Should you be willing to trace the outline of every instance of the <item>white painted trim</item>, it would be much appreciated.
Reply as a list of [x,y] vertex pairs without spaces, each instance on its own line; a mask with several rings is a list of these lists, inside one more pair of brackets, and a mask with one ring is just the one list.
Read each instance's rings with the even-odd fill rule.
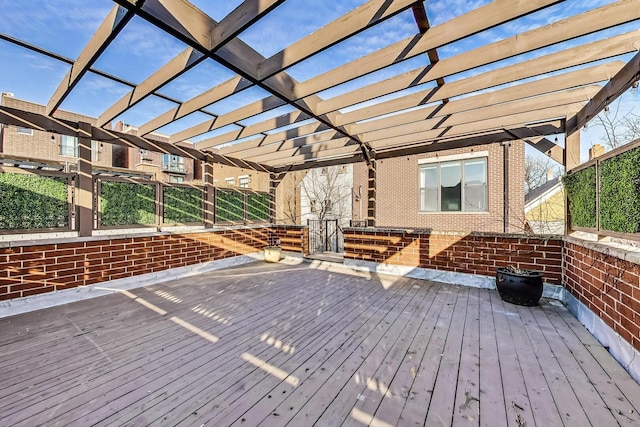
[[471,159],[475,158],[488,157],[489,155],[489,151],[478,151],[476,152],[472,152],[460,154],[433,157],[429,158],[418,159],[418,164],[425,164],[445,162],[449,161]]

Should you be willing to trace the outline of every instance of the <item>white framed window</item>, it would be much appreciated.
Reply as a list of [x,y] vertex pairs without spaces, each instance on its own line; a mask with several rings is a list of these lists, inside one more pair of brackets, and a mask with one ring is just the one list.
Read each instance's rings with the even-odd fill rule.
[[238,177],[239,185],[240,188],[249,188],[250,178],[248,175],[244,175],[246,176],[242,176]]
[[61,135],[60,144],[60,154],[61,156],[78,158],[78,144],[77,139],[78,138],[66,135]]
[[97,141],[93,140],[91,142],[91,158],[92,162],[96,162],[100,160],[102,149],[103,144]]
[[33,136],[33,130],[34,129],[17,126],[16,129],[17,133],[24,135]]
[[419,168],[419,211],[424,212],[488,212],[487,167],[487,157],[460,160],[422,164]]
[[184,176],[178,175],[169,175],[169,183],[178,183],[176,184],[184,183]]
[[225,185],[229,187],[231,187],[235,186],[235,178],[233,177],[227,177],[229,178],[225,178]]

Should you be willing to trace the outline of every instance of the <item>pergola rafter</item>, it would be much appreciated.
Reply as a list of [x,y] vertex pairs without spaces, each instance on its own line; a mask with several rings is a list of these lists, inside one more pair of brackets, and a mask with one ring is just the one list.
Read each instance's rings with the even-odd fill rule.
[[[492,86],[511,82],[518,79],[523,79],[606,58],[631,52],[636,50],[638,32],[634,31],[614,38],[586,44],[522,63],[513,65],[459,81],[448,83],[437,89],[428,89],[422,92],[379,104],[372,108],[362,109],[340,115],[336,118],[337,124],[341,125],[417,106],[425,102],[431,102],[474,92]],[[434,67],[427,67],[341,95],[321,103],[318,108],[321,113],[330,112],[366,101],[376,96],[382,96],[407,87],[425,83],[431,80],[460,73],[468,70],[470,61],[475,61],[474,67],[505,59],[515,55],[525,53],[531,49],[531,45],[526,43],[516,50],[503,48],[507,45],[515,45],[523,35],[515,37],[463,53],[457,56],[437,62],[442,72]],[[537,38],[535,48],[541,48],[592,32],[594,27],[584,27],[568,35],[561,31],[546,33],[534,30],[525,33]],[[596,12],[612,14],[610,7],[605,10],[597,9],[588,13],[588,17],[595,20]],[[211,142],[207,141],[203,148],[232,141],[218,138]],[[577,25],[581,23],[571,19],[562,21],[563,26]],[[629,18],[625,16],[619,19],[624,23]],[[242,120],[237,115],[233,120]],[[585,20],[583,14],[579,21]]]
[[[589,95],[597,92],[599,86],[579,87],[606,80],[624,65],[620,60],[610,63],[596,66],[515,86],[446,103],[444,106],[432,106],[418,110],[346,127],[366,141],[370,143],[378,139],[394,138],[407,134],[449,126],[455,126],[471,119],[479,121],[490,119],[497,109],[513,113],[571,103],[578,99],[586,101]],[[336,132],[327,131],[304,137],[258,147],[246,150],[242,155],[247,158],[265,160],[275,158],[283,158],[291,154],[290,150],[304,150],[305,146],[322,142],[336,145]],[[236,147],[231,145],[230,150],[221,151],[230,154],[241,152],[231,150]],[[309,130],[313,130],[313,125],[309,125]],[[277,138],[283,134],[273,134]],[[538,94],[547,95],[533,97]]]
[[[77,60],[73,63],[71,68],[64,77],[47,104],[46,109],[46,115],[52,115],[81,79],[119,33],[134,16],[138,8],[137,4],[132,4],[130,9],[126,9],[120,6],[115,5],[111,10],[106,18],[80,54]],[[141,3],[145,0],[141,0],[135,3]]]

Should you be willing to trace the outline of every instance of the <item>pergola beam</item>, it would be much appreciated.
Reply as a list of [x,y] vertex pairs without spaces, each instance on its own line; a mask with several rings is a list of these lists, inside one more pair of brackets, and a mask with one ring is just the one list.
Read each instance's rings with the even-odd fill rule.
[[[206,58],[203,53],[196,51],[193,47],[189,47],[183,51],[124,96],[98,117],[98,126],[103,126],[119,115],[139,102],[160,88],[194,67],[200,63]],[[224,44],[245,30],[251,25],[285,0],[270,1],[260,0],[246,0],[225,17],[215,28],[214,32],[210,35],[212,50]]]
[[301,98],[311,95],[381,69],[426,53],[430,50],[441,47],[499,25],[560,2],[556,0],[532,0],[524,2],[519,0],[499,0],[490,3],[429,29],[424,36],[420,35],[408,38],[382,49],[301,83],[296,89],[295,96]]
[[[345,39],[369,28],[401,12],[411,5],[416,0],[408,0],[396,1],[391,4],[386,0],[373,0],[348,13],[317,31],[267,59],[263,59],[257,67],[261,78],[268,77],[320,52]],[[180,118],[250,86],[246,84],[238,85],[239,75],[224,83],[225,86],[235,86],[236,90],[232,92],[221,91],[216,88],[212,88],[204,94],[179,107],[174,109],[143,125],[139,129],[143,135],[159,128],[173,120]],[[226,122],[233,124],[234,120]]]
[[[396,116],[381,120],[381,125],[374,122],[365,123],[376,130],[360,134],[361,139],[368,142],[373,148],[380,140],[401,140],[406,134],[410,139],[413,134],[423,132],[423,137],[438,138],[445,132],[449,134],[453,132],[476,132],[484,130],[477,127],[490,125],[498,128],[502,128],[502,122],[495,124],[495,120],[501,120],[505,117],[520,117],[525,113],[538,110],[542,110],[586,100],[599,90],[599,86],[590,86],[558,91],[555,89],[569,87],[580,78],[572,74],[553,77],[497,91],[500,96],[490,93],[450,102],[434,114],[434,109],[407,113],[410,118],[410,122],[402,124],[402,117]],[[243,157],[256,161],[265,162],[275,158],[283,158],[291,155],[291,150],[297,151],[304,150],[305,145],[325,143],[337,138],[336,133],[327,131],[304,137],[272,144],[272,147],[267,146],[251,149],[242,153]],[[588,76],[587,81],[594,80],[599,81],[600,77],[589,77],[608,68],[607,64],[576,72],[584,76]],[[529,97],[530,86],[539,89],[541,85],[550,89],[550,94],[533,97]],[[477,126],[468,130],[470,123]],[[555,86],[557,80],[562,86]],[[509,97],[503,96],[505,92]]]
[[[434,142],[420,143],[409,146],[396,147],[385,150],[376,152],[376,159],[379,160],[383,159],[451,149],[469,147],[499,142],[509,141],[518,139],[506,130],[497,130],[489,133],[462,137],[435,143]],[[286,166],[275,166],[273,170],[277,173],[281,171],[292,171],[307,170],[313,168],[355,163],[362,161],[362,156],[358,154],[332,158],[315,160],[313,159],[302,159],[299,163]],[[563,130],[558,121],[554,123],[545,123],[523,128],[522,133],[527,136],[534,137],[541,134],[550,134],[563,132]]]
[[402,12],[415,4],[417,0],[396,0],[392,2],[388,0],[371,0],[328,24],[261,62],[258,66],[259,78],[264,79],[273,75],[329,48],[342,41]]
[[[610,18],[607,22],[612,26],[620,25],[631,20],[640,18],[640,3],[633,17],[619,16],[610,17],[612,11],[601,8],[560,21],[550,28],[541,27],[504,40],[480,47],[440,61],[436,65],[419,68],[323,101],[318,106],[318,114],[340,109],[428,82],[441,77],[446,77],[545,47],[573,39],[601,29],[598,24],[598,11]],[[531,65],[539,74],[586,63],[630,52],[637,50],[638,30],[625,34],[575,47],[542,57]],[[517,74],[511,75],[513,73],[526,74],[532,71],[525,68],[531,66],[527,61],[495,70],[495,74],[487,74],[486,84],[495,85],[517,80]],[[476,76],[466,79],[469,86],[463,93],[479,90],[474,83]],[[453,83],[447,83],[441,90],[434,90],[434,95],[444,90]],[[495,77],[502,78],[494,83],[490,81]],[[562,31],[564,27],[572,28],[569,32]],[[581,27],[583,23],[588,26]]]
[[184,117],[209,105],[216,102],[247,89],[254,85],[250,81],[240,76],[234,76],[234,77],[217,86],[186,101],[168,111],[141,125],[138,130],[141,135],[146,135],[174,121]]
[[379,139],[370,143],[377,150],[382,150],[399,146],[425,141],[436,141],[467,136],[478,133],[489,132],[493,130],[500,129],[507,127],[526,127],[526,123],[554,120],[560,118],[565,119],[565,117],[579,110],[583,105],[582,101],[576,103],[560,105],[547,108],[490,118],[479,121],[471,121],[455,126],[436,128],[422,132],[418,132],[393,138]]
[[563,91],[514,101],[498,105],[492,105],[442,117],[436,117],[425,120],[364,133],[360,135],[363,140],[369,142],[382,139],[392,138],[424,131],[429,131],[435,128],[442,129],[467,123],[488,121],[498,117],[536,111],[557,106],[575,103],[582,101],[586,103],[590,97],[599,91],[600,86],[592,85],[576,88]]
[[[635,51],[640,31],[636,30],[625,34],[575,47],[457,81],[447,83],[441,87],[430,89],[342,114],[336,117],[336,125],[342,125],[384,114],[392,113],[404,109],[470,93],[495,86],[537,76]],[[426,82],[420,79],[421,72],[426,72],[427,68],[417,70],[320,102],[317,111],[323,113],[350,106],[355,103],[363,102],[375,97],[385,95],[401,89]],[[476,50],[439,61],[439,65],[451,62],[450,72],[454,74],[465,70],[463,64],[467,64],[469,59],[475,56],[482,58],[484,53]],[[523,52],[508,50],[502,53],[498,60]],[[218,144],[230,142],[218,136],[214,141]],[[555,43],[558,39],[544,39],[544,44]],[[247,128],[243,133],[244,138],[251,135]],[[260,132],[268,130],[266,126],[260,128]],[[452,66],[458,62],[457,68]]]
[[198,64],[205,58],[204,55],[189,47],[138,85],[105,110],[97,119],[97,125],[102,127],[107,124],[112,120],[150,95],[163,86]]
[[[370,141],[370,145],[377,151],[392,149],[403,146],[436,142],[451,139],[457,139],[483,133],[492,132],[509,127],[527,127],[526,123],[532,121],[536,122],[553,120],[560,117],[564,120],[565,116],[579,110],[583,103],[562,104],[562,101],[557,101],[557,105],[531,112],[527,111],[510,114],[500,110],[494,111],[493,116],[480,120],[475,121],[474,116],[464,112],[459,116],[451,115],[451,123],[459,122],[460,124],[443,127],[436,127],[420,132],[409,133],[405,135]],[[319,159],[325,156],[336,156],[336,149],[342,152],[342,148],[349,145],[355,147],[352,143],[338,139],[315,142],[316,148],[312,145],[300,145],[296,148],[281,152],[254,157],[250,157],[253,161],[270,164],[292,158],[299,154],[306,154],[305,160],[312,153],[317,153],[312,158]]]
[[[430,120],[435,120],[452,114],[484,108],[504,103],[505,108],[510,108],[508,102],[526,99],[549,94],[559,94],[563,91],[578,87],[606,81],[625,64],[620,61],[613,62],[594,66],[501,89],[451,101],[444,105],[428,106],[412,111],[365,122],[360,124],[350,124],[345,126],[351,133],[358,134],[384,129],[394,132],[395,126]],[[371,108],[375,110],[375,106]]]
[[[137,12],[140,16],[215,60],[290,105],[314,117],[319,121],[326,124],[347,137],[351,138],[360,143],[357,139],[332,123],[332,119],[336,114],[319,116],[314,113],[314,107],[320,100],[319,96],[303,101],[297,101],[292,98],[295,89],[299,83],[283,71],[265,81],[261,81],[257,76],[256,65],[265,59],[256,51],[237,38],[233,39],[213,52],[209,49],[212,41],[205,36],[215,28],[216,22],[194,6],[184,0],[157,0],[152,5]],[[208,122],[191,129],[196,129],[196,134],[191,134],[187,131],[182,131],[180,135],[191,137],[201,133],[210,126]],[[363,145],[363,152],[367,157],[367,148]],[[183,26],[185,22],[189,22],[189,29]],[[123,0],[113,0],[120,3],[128,3]],[[171,142],[180,142],[174,138]]]
[[591,99],[583,109],[578,112],[575,116],[568,119],[567,128],[567,135],[571,135],[576,132],[593,118],[619,96],[633,85],[633,83],[640,81],[640,51]]
[[99,57],[134,15],[139,6],[145,0],[137,0],[135,6],[128,1],[130,9],[115,5],[84,48],[49,100],[46,107],[46,115],[52,115]]
[[[513,100],[539,93],[545,93],[591,83],[608,80],[625,64],[620,61],[613,61],[603,65],[599,65],[504,89],[449,102],[446,107],[427,107],[416,112],[402,114],[386,119],[380,119],[368,122],[361,125],[352,125],[347,127],[350,132],[354,133],[386,127],[404,117],[408,123],[418,120],[422,120],[431,113],[441,116],[492,104]],[[433,95],[434,90],[427,90],[360,109],[342,114],[336,119],[339,124],[346,126],[357,121],[415,107],[433,100],[430,95],[440,101],[438,94],[442,93],[445,97],[462,95],[462,89],[477,79],[482,83],[475,85],[475,90],[481,89],[488,79],[502,83],[501,70],[497,70],[455,82],[446,84]],[[224,147],[224,151],[230,154],[248,150],[257,146],[263,146],[269,142],[263,141],[257,145],[251,141]],[[529,70],[528,74],[517,74],[522,78],[538,75],[532,63],[516,64],[521,70]],[[233,133],[228,133],[207,141],[206,145],[198,147],[209,147],[225,142]],[[250,129],[243,129],[244,135],[250,135]],[[289,129],[287,133],[292,134],[294,129]],[[551,59],[558,59],[554,53]],[[295,136],[302,136],[302,130]],[[543,57],[528,62],[536,62]],[[304,126],[312,129],[311,125]]]
[[[520,2],[513,0],[503,0],[503,6],[509,6],[512,2],[519,5],[514,8],[505,8],[496,14],[496,6],[492,4],[483,7],[436,27],[431,28],[422,40],[436,40],[434,44],[423,42],[419,43],[425,50],[414,52],[413,56],[430,51],[449,42],[471,35],[465,28],[458,26],[470,22],[474,23],[472,28],[477,28],[477,32],[517,18],[527,10],[536,10],[558,1],[544,1]],[[409,59],[409,57],[403,57],[385,65],[383,60],[390,55],[386,50],[393,48],[401,52],[409,46],[413,46],[414,38],[410,38],[377,52],[301,83],[290,83],[292,92],[289,96],[290,101],[296,98],[305,98],[291,104],[299,108],[302,104],[312,116],[329,113],[318,109],[323,101],[315,97],[315,93],[347,81],[345,80],[336,81],[334,74],[341,78],[341,71],[347,67],[357,74],[354,78],[376,70],[367,71],[363,68],[359,68],[362,62],[375,63],[380,69],[399,61]],[[180,136],[173,139],[183,138],[187,139],[212,130],[211,120],[181,132]],[[230,123],[247,118],[238,116],[235,111],[227,114],[233,114],[233,119],[225,119],[225,115],[221,115],[219,120],[224,123]],[[286,74],[280,73],[264,82],[266,84],[288,78]],[[482,14],[479,10],[492,13],[492,20],[479,19]],[[314,90],[303,89],[314,81]],[[269,104],[266,97],[263,101]]]

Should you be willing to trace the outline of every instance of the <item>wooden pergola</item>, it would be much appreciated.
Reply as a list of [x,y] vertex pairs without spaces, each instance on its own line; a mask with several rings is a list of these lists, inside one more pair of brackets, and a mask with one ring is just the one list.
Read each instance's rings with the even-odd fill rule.
[[[77,58],[71,62],[57,54],[1,33],[1,39],[70,64],[70,69],[47,103],[45,116],[0,106],[0,122],[79,137],[81,147],[94,139],[271,173],[274,188],[287,172],[322,166],[366,161],[370,171],[370,219],[375,210],[375,164],[377,159],[496,142],[523,140],[570,169],[580,164],[579,129],[640,78],[640,53],[626,63],[618,58],[638,51],[640,44],[639,30],[625,32],[622,25],[640,19],[640,0],[619,0],[498,41],[485,43],[441,60],[437,51],[482,32],[530,16],[546,8],[564,8],[563,1],[535,0],[496,0],[431,28],[427,16],[428,2],[409,0],[371,0],[267,58],[237,37],[284,2],[284,0],[245,0],[218,23],[186,0],[115,0],[113,8]],[[95,63],[136,15],[186,44],[186,49],[140,83],[134,84],[94,68]],[[323,52],[399,14],[412,12],[416,23],[414,35],[302,82],[293,78],[286,70],[304,61],[312,61]],[[94,73],[130,87],[130,91],[98,116],[96,127],[60,119],[57,110],[87,73]],[[186,72],[211,59],[234,73],[234,77],[189,99],[177,100],[162,94],[163,87]],[[149,97],[159,97],[175,104],[170,110],[138,126],[138,136],[109,130],[111,121]],[[319,93],[419,56],[424,57],[424,66],[326,98]],[[206,107],[256,86],[269,95],[224,114],[214,114]],[[168,143],[154,139],[152,132],[194,113],[207,114],[210,119],[170,135]],[[293,112],[247,124],[246,120],[283,106],[291,106]],[[233,130],[193,143],[184,142],[225,126]],[[558,145],[546,136],[565,133],[565,148]],[[530,59],[501,66],[507,59],[530,53]],[[548,54],[548,48],[563,43],[571,46]],[[471,77],[455,78],[458,74],[479,69]]]

